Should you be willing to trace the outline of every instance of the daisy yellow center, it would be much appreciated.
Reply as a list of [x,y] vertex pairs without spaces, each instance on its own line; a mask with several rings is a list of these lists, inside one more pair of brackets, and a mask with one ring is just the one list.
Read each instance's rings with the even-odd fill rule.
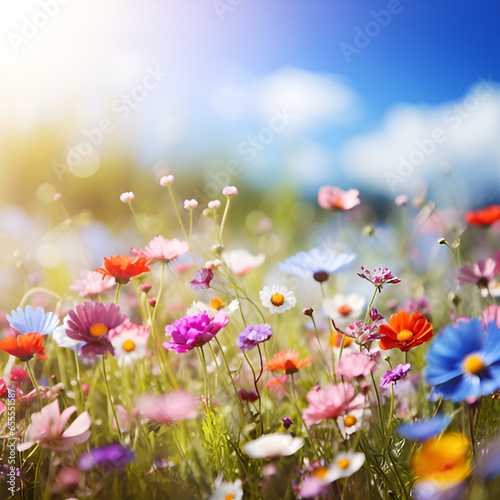
[[277,307],[278,307],[284,304],[285,298],[282,294],[276,293],[272,295],[270,300],[273,305]]
[[338,313],[342,315],[343,316],[347,316],[352,313],[352,308],[347,304],[342,304],[338,309]]
[[473,354],[464,359],[463,366],[463,371],[474,375],[480,372],[486,367],[483,361],[479,356]]
[[347,415],[344,420],[344,423],[346,427],[351,427],[357,423],[357,419],[355,416],[351,415]]
[[220,310],[223,305],[222,301],[217,297],[216,297],[210,301],[210,307],[218,311]]
[[225,496],[225,500],[234,500],[235,498],[235,496],[231,493],[230,493]]
[[409,340],[413,337],[413,333],[410,331],[406,329],[404,330],[403,330],[397,334],[397,340],[400,342],[404,342]]
[[337,464],[340,468],[345,470],[346,469],[349,467],[350,463],[351,462],[347,459],[342,459],[337,462]]
[[328,472],[328,468],[326,467],[319,467],[313,472],[314,476],[315,476],[322,479],[326,476]]
[[130,352],[134,350],[136,346],[134,342],[132,340],[128,339],[122,344],[123,351]]
[[95,337],[99,337],[107,333],[108,332],[108,328],[105,324],[97,323],[99,324],[94,324],[90,329],[90,331],[91,335]]

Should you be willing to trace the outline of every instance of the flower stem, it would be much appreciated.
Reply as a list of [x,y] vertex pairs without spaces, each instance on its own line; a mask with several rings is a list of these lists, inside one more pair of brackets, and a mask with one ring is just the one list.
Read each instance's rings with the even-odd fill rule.
[[116,304],[118,303],[118,299],[121,286],[121,285],[122,284],[117,282],[117,286],[115,296],[114,303]]
[[34,386],[36,391],[39,411],[41,411],[42,407],[41,395],[40,393],[39,386],[29,361],[26,362],[27,371]]
[[114,406],[110,390],[107,378],[105,358],[103,355],[102,360],[102,368],[103,376],[107,392],[109,402],[111,406],[113,417],[116,423],[116,427],[119,435],[120,442],[123,442],[123,438],[118,419],[116,412],[115,406]]
[[227,197],[227,201],[223,215],[219,230],[218,241],[220,244],[222,241],[223,232],[226,220],[230,205],[231,199],[228,195]]

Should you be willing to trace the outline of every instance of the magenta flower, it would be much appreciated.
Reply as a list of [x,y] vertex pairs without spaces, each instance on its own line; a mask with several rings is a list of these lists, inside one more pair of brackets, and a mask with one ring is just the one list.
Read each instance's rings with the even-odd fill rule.
[[18,446],[18,451],[23,451],[29,448],[36,443],[45,448],[55,451],[67,451],[71,449],[74,444],[80,444],[86,441],[89,437],[91,433],[89,429],[91,424],[91,419],[89,413],[85,412],[78,416],[68,428],[63,432],[64,428],[72,414],[77,410],[76,406],[67,407],[61,414],[58,401],[55,401],[44,407],[40,412],[31,414],[31,423],[26,432],[26,441]]
[[308,393],[307,398],[310,406],[303,411],[303,418],[307,426],[310,426],[323,420],[337,417],[348,414],[353,410],[359,409],[365,406],[365,398],[363,394],[356,394],[353,386],[349,382],[334,384],[330,383],[324,390],[317,386]]
[[143,250],[131,248],[130,253],[135,256],[147,258],[149,263],[158,261],[168,263],[189,251],[189,245],[186,241],[181,241],[177,239],[169,240],[161,236],[155,236]]
[[358,189],[351,189],[344,191],[338,187],[324,186],[319,189],[318,196],[318,203],[322,208],[326,209],[346,211],[351,209],[360,204],[359,193]]
[[171,337],[171,341],[167,341],[163,342],[163,347],[168,350],[173,350],[178,353],[184,353],[201,346],[208,342],[224,327],[228,324],[228,320],[224,313],[218,313],[211,319],[206,311],[194,316],[186,316],[165,327],[165,333]]
[[183,390],[178,390],[160,395],[146,394],[137,397],[136,402],[138,408],[141,415],[152,421],[162,423],[170,423],[180,420],[195,418],[198,413],[198,406],[201,400],[201,398]]
[[85,343],[81,349],[81,354],[85,356],[102,355],[109,351],[114,356],[114,349],[110,341],[108,332],[123,323],[127,317],[125,314],[120,314],[120,309],[118,305],[112,303],[106,305],[99,302],[96,303],[87,301],[83,304],[77,306],[75,310],[70,310],[68,314],[69,318],[67,324],[66,335],[72,339]]
[[481,289],[487,289],[490,281],[500,272],[500,263],[499,261],[500,251],[496,258],[490,258],[483,260],[481,260],[471,266],[472,265],[467,264],[461,267],[457,278],[458,284],[469,283],[475,284]]
[[393,370],[388,370],[382,377],[380,387],[384,388],[388,387],[390,383],[395,383],[399,380],[405,377],[412,369],[412,365],[408,363],[406,364],[400,364]]
[[380,293],[384,284],[396,284],[401,282],[400,279],[392,275],[392,272],[387,268],[378,268],[371,272],[362,266],[361,267],[361,273],[357,273],[360,277],[365,279],[372,283]]
[[356,320],[351,325],[346,328],[345,333],[348,336],[355,339],[362,344],[376,340],[380,339],[383,335],[379,333],[379,328],[378,322],[363,326],[362,321]]
[[343,356],[340,360],[337,367],[337,375],[342,376],[347,380],[355,378],[362,378],[368,376],[371,372],[376,370],[377,364],[370,356],[360,353],[351,353]]
[[263,324],[259,325],[250,325],[245,328],[241,333],[236,342],[238,347],[242,351],[250,350],[257,346],[258,344],[267,340],[272,336],[273,332],[269,324]]
[[79,278],[69,288],[74,291],[77,291],[81,297],[91,297],[102,293],[112,288],[116,285],[115,279],[110,276],[104,276],[101,274],[94,271],[83,271],[79,273]]
[[191,288],[194,290],[208,289],[210,287],[210,283],[214,276],[212,269],[202,268],[195,273],[194,278],[190,283]]

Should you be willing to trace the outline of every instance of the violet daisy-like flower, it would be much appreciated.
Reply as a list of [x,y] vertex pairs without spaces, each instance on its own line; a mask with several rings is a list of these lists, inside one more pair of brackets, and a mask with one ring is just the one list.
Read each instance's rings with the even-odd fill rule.
[[11,328],[15,329],[21,334],[38,333],[36,334],[46,335],[52,333],[59,323],[59,319],[53,312],[46,313],[42,307],[37,307],[35,311],[32,306],[28,305],[24,310],[20,307],[11,311],[10,315],[6,315],[6,318]]
[[135,248],[131,248],[130,253],[135,256],[148,258],[148,263],[157,262],[157,261],[167,263],[185,254],[189,251],[189,245],[186,241],[181,241],[175,238],[171,240],[166,239],[162,236],[155,236],[142,251]]
[[380,293],[384,284],[396,284],[401,282],[401,280],[392,274],[392,272],[386,267],[377,269],[370,271],[365,268],[361,265],[361,273],[357,273],[360,277],[369,281],[376,287]]
[[202,268],[195,273],[194,278],[190,283],[191,288],[194,290],[198,290],[207,289],[210,287],[210,283],[214,276],[212,269]]
[[201,346],[208,342],[224,327],[228,324],[228,320],[225,314],[219,312],[212,318],[205,312],[194,316],[186,316],[165,327],[166,335],[170,336],[172,340],[163,342],[163,347],[168,350],[173,350],[178,353],[184,353]]
[[242,351],[250,350],[257,346],[258,344],[267,340],[272,336],[273,332],[269,324],[262,324],[258,325],[250,325],[245,328],[241,333],[236,342],[239,349]]
[[405,377],[412,369],[412,365],[408,363],[406,364],[400,364],[393,370],[388,370],[382,377],[380,387],[384,388],[388,387],[391,383],[395,383],[399,380]]
[[467,283],[472,283],[477,285],[482,290],[487,290],[489,283],[500,271],[499,254],[497,257],[478,261],[478,262],[472,265],[466,264],[460,268],[459,274],[456,281],[460,284]]
[[124,469],[127,464],[135,460],[135,452],[119,443],[114,443],[101,447],[95,448],[84,454],[78,459],[78,468],[82,471],[87,471],[95,467],[103,468],[105,472],[119,471]]
[[109,338],[108,332],[123,323],[127,317],[125,314],[120,314],[120,309],[118,305],[112,303],[106,305],[99,302],[96,303],[87,301],[83,304],[79,305],[73,310],[69,311],[66,333],[68,337],[85,343],[80,350],[83,355],[102,355],[109,351],[114,356],[114,349]]
[[323,282],[327,280],[329,275],[343,271],[356,258],[355,254],[339,252],[326,248],[313,248],[307,252],[303,251],[296,254],[290,257],[278,265],[280,271],[289,274],[301,277],[312,277],[319,282]]

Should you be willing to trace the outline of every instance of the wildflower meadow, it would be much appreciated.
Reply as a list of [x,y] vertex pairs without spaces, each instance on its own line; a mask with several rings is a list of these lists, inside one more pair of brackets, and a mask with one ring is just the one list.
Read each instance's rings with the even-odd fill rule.
[[434,199],[397,196],[382,207],[360,190],[324,185],[311,200],[282,190],[263,200],[247,195],[245,184],[224,187],[208,202],[189,197],[193,190],[203,188],[194,177],[180,184],[174,169],[168,175],[148,180],[150,188],[121,192],[109,185],[110,203],[121,219],[120,251],[107,254],[96,233],[85,232],[78,213],[69,213],[64,192],[54,194],[51,206],[59,211],[58,235],[68,235],[74,249],[48,269],[20,254],[17,261],[18,285],[7,294],[2,305],[0,352],[0,491],[1,499],[183,499],[240,500],[316,498],[321,499],[355,499],[480,500],[500,498],[500,304],[500,205],[488,205],[472,211],[458,203],[444,208]]

